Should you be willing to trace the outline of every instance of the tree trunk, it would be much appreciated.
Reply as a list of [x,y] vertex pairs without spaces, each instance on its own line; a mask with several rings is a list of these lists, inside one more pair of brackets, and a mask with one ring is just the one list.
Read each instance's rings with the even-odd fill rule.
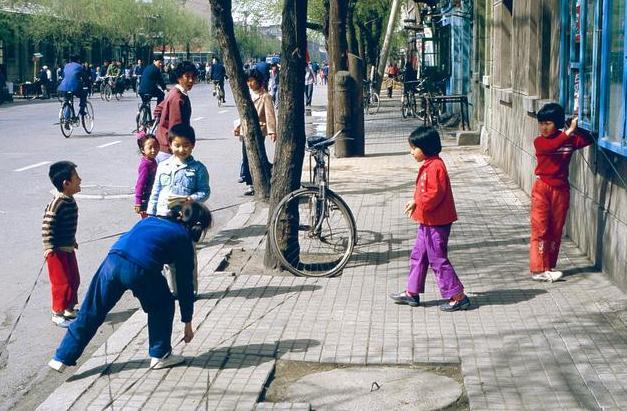
[[388,59],[390,45],[399,8],[400,4],[400,0],[393,0],[393,1],[390,13],[386,32],[382,49],[380,54],[377,75],[378,80],[376,84],[376,89],[377,93],[380,93],[381,84],[382,82],[386,64]]
[[236,42],[231,11],[231,0],[209,0],[213,17],[214,16],[216,39],[222,51],[226,70],[229,76],[231,88],[241,121],[242,125],[241,129],[247,131],[243,137],[247,154],[255,192],[255,198],[259,200],[267,200],[270,195],[270,167],[265,148],[265,138],[262,133],[257,113],[250,96],[247,85],[239,50]]
[[[357,36],[353,19],[354,17],[354,9],[356,5],[356,0],[351,0],[347,8],[346,28],[347,36],[347,46],[348,52],[357,55],[359,54],[359,50]],[[349,63],[350,65],[350,58]]]
[[[278,132],[276,144],[274,168],[272,178],[272,185],[268,223],[278,202],[286,195],[300,186],[304,155],[305,139],[304,75],[307,44],[306,33],[306,20],[307,0],[284,0],[281,25],[282,33],[281,67],[280,76],[281,97],[278,115]],[[284,222],[278,228],[280,235],[278,240],[280,249],[284,251],[289,247],[298,247],[297,232],[298,227],[290,226]],[[267,243],[264,260],[264,265],[269,268],[277,268],[277,261]]]
[[347,70],[347,49],[346,26],[347,0],[336,0],[330,1],[329,22],[328,54],[329,58],[328,93],[327,118],[327,136],[335,135],[333,113],[334,78],[336,72]]

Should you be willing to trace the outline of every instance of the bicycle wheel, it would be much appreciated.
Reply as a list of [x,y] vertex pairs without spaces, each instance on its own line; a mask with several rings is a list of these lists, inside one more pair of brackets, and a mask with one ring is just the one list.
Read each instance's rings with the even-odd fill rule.
[[417,104],[415,97],[413,97],[410,101],[410,111],[412,116],[414,117],[418,117],[418,113]]
[[106,101],[110,101],[112,96],[112,89],[110,85],[108,84],[107,83],[104,87],[104,96]]
[[405,100],[404,99],[402,103],[401,110],[402,118],[405,119],[409,116],[409,106],[407,101]]
[[370,97],[370,100],[368,106],[368,114],[372,114],[370,115],[376,114],[379,110],[380,103],[379,96],[377,93],[372,93]]
[[149,128],[148,122],[150,121],[149,116],[150,118],[150,113],[149,109],[144,106],[140,107],[139,111],[136,117],[137,130],[140,131],[147,131],[148,126]]
[[72,121],[65,118],[66,111],[70,111],[68,112],[71,113],[71,107],[69,103],[65,102],[62,106],[59,113],[59,120],[60,128],[62,133],[65,138],[69,138],[73,131],[73,125]]
[[93,108],[91,102],[86,102],[85,111],[85,113],[81,115],[81,121],[83,128],[87,134],[91,134],[93,130],[94,124],[94,113]]
[[217,88],[216,86],[216,96],[218,104],[218,107],[221,107],[223,103],[222,93],[223,93],[222,89],[219,85]]
[[[319,200],[319,190],[303,188],[289,194],[281,200],[273,214],[269,232],[269,241],[274,253],[280,261],[281,265],[293,274],[298,276],[317,277],[330,277],[338,274],[345,266],[349,260],[356,242],[356,228],[354,218],[345,202],[330,190],[327,191],[325,200]],[[282,252],[278,241],[284,232],[288,237],[286,250]]]

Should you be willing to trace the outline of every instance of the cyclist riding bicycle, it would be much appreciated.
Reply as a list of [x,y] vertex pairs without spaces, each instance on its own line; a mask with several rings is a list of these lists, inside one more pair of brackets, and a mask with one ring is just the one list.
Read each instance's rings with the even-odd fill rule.
[[134,92],[137,92],[139,83],[144,70],[144,68],[143,63],[141,59],[137,59],[137,63],[133,68],[132,78],[133,77],[132,85]]
[[143,71],[139,85],[138,93],[141,97],[143,102],[149,101],[153,97],[157,97],[157,104],[161,103],[165,96],[164,91],[166,91],[166,86],[162,76],[161,69],[163,66],[163,56],[155,56],[153,60],[153,64],[148,65]]
[[220,87],[222,102],[225,103],[224,88],[224,83],[226,76],[226,72],[224,67],[219,61],[216,57],[213,57],[213,62],[211,68],[211,79],[214,85],[214,90],[216,85],[219,85]]
[[[68,101],[68,93],[71,93],[75,96],[79,97],[80,101],[79,108],[80,106],[79,114],[84,114],[86,103],[86,92],[83,87],[87,84],[86,78],[85,77],[86,73],[79,61],[80,57],[76,55],[70,56],[70,62],[66,64],[63,70],[63,78],[57,90],[64,94],[64,100]],[[70,115],[70,114],[69,112],[64,114],[68,120]]]

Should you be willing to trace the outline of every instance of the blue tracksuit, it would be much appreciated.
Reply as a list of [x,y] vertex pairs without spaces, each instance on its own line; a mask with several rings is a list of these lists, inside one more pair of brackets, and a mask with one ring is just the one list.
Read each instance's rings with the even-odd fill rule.
[[95,274],[83,301],[77,318],[70,326],[55,354],[54,359],[66,365],[74,365],[110,310],[114,307],[126,290],[131,290],[139,300],[143,310],[148,314],[149,356],[156,358],[162,358],[171,351],[171,337],[174,312],[174,299],[161,272],[164,264],[174,264],[176,268],[177,289],[182,322],[191,322],[194,302],[192,276],[194,264],[194,247],[187,230],[181,223],[154,217],[150,217],[140,221],[114,244],[109,253]]

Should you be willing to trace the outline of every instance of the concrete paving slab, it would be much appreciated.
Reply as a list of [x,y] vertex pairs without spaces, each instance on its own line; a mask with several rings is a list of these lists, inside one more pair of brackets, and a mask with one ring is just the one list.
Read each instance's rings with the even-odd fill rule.
[[311,374],[301,378],[287,387],[287,399],[296,402],[306,402],[311,404],[314,409],[321,410],[331,409],[337,410],[436,410],[450,406],[458,400],[462,393],[461,385],[450,378],[425,371],[394,367],[349,367]]

